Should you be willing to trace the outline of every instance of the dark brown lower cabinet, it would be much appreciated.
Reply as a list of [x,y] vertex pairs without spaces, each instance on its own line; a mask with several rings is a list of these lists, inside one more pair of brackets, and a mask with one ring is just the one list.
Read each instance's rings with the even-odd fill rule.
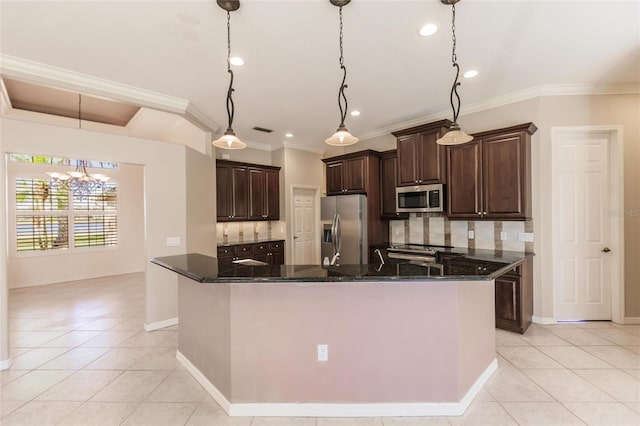
[[279,240],[269,242],[241,244],[226,246],[221,246],[217,248],[218,267],[221,270],[228,269],[234,265],[232,261],[242,259],[251,259],[261,261],[271,265],[284,265],[284,241]]
[[532,278],[532,259],[528,258],[524,263],[495,279],[495,309],[496,327],[502,329],[523,334],[531,324],[533,311]]

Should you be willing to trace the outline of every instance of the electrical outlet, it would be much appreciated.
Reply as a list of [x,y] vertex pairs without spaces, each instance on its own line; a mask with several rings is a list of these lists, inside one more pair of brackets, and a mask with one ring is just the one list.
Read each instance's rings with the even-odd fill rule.
[[328,345],[326,344],[318,344],[317,347],[317,361],[328,361]]
[[534,241],[534,237],[533,233],[519,233],[519,238],[517,239],[521,242],[532,242]]
[[166,246],[169,247],[176,247],[181,245],[181,241],[180,237],[167,237],[166,240]]
[[468,231],[468,239],[474,239],[475,237],[475,232],[473,230],[469,230],[471,231]]
[[501,231],[500,234],[500,240],[503,241],[507,240],[507,232],[503,231]]

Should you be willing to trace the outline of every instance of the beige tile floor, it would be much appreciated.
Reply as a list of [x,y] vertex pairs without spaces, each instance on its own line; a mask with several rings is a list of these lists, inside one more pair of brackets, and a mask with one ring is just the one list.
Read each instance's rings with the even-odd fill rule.
[[499,367],[464,415],[459,417],[338,419],[334,418],[230,418],[177,362],[175,356],[179,332],[177,326],[148,333],[143,331],[144,287],[142,274],[126,275],[10,291],[10,348],[14,363],[11,369],[0,372],[1,425],[153,425],[297,425],[302,426],[355,425],[583,425],[640,425],[640,325],[623,326],[606,322],[577,323],[548,326],[533,325],[524,336],[498,330],[496,343]]

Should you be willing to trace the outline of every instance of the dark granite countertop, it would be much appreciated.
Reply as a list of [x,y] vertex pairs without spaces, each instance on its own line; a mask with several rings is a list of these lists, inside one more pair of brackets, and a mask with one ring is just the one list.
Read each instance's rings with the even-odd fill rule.
[[533,255],[524,253],[486,250],[451,249],[443,249],[438,256],[438,263],[427,266],[418,265],[407,262],[388,263],[384,265],[347,265],[331,266],[309,265],[276,265],[258,266],[236,265],[219,270],[217,258],[195,253],[157,258],[152,259],[151,262],[199,282],[208,283],[294,282],[384,281],[449,280],[487,280],[494,279],[520,264]]

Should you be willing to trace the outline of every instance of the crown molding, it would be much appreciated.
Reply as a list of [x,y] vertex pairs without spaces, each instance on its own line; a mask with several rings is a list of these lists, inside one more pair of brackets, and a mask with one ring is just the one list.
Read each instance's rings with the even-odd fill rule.
[[0,115],[7,115],[12,109],[12,105],[5,86],[4,82],[0,77]]
[[[600,85],[569,84],[547,85],[540,85],[498,96],[485,100],[464,105],[462,116],[506,105],[539,97],[564,96],[607,95],[634,94],[640,94],[640,84],[632,84]],[[360,135],[361,141],[387,135],[393,132],[451,117],[451,112],[447,110],[410,120],[383,128],[370,131]]]
[[180,115],[204,131],[216,132],[220,130],[220,125],[208,117],[188,100],[100,78],[66,69],[40,63],[5,54],[0,54],[0,74],[5,77],[36,84],[53,86],[58,88],[85,93],[106,98],[138,105],[143,107]]
[[[308,152],[316,154],[323,154],[324,150],[317,148],[312,147],[302,146],[289,142],[283,142],[282,145],[283,148],[292,149]],[[274,149],[280,149],[278,148],[280,147],[276,148]]]

